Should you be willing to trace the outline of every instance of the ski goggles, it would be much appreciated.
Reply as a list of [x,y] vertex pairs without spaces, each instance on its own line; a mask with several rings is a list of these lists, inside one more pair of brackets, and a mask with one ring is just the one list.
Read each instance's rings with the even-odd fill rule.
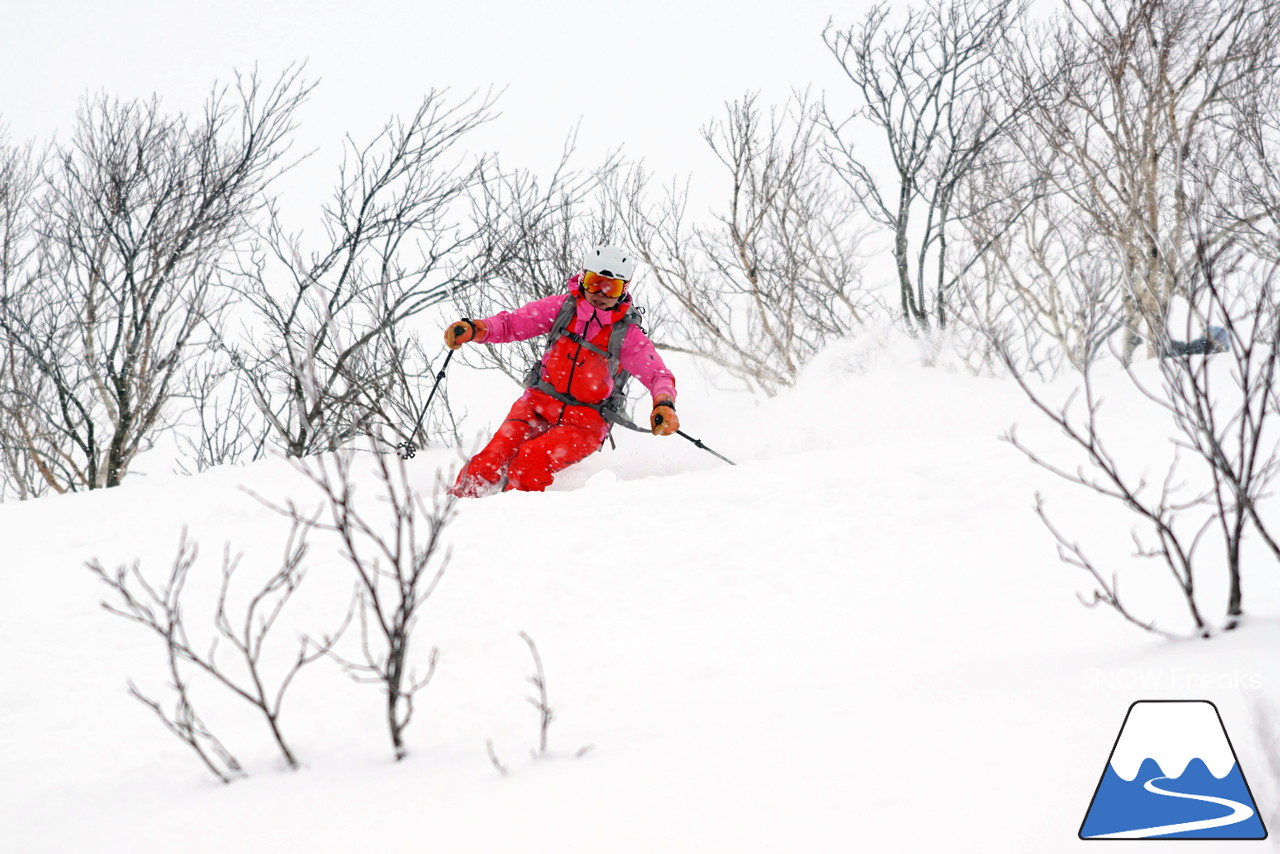
[[585,271],[581,283],[584,290],[589,293],[600,293],[606,297],[615,299],[621,297],[625,290],[627,283],[625,279],[604,276],[593,271]]

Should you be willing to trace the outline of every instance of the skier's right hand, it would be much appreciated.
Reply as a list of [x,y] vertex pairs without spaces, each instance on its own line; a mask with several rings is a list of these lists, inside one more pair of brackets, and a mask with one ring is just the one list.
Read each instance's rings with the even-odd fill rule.
[[486,337],[487,329],[483,321],[462,319],[452,324],[445,330],[444,337],[447,347],[452,350],[458,350],[464,343],[471,342],[480,343]]

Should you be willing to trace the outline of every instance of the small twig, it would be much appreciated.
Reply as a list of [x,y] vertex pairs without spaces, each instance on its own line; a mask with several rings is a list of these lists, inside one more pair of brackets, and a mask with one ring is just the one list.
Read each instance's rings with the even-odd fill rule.
[[525,698],[538,710],[540,717],[540,732],[539,747],[535,756],[545,756],[548,748],[548,729],[556,714],[549,705],[545,675],[541,659],[533,639],[522,630],[519,635],[529,647],[535,664],[535,675],[528,677],[528,681],[537,688],[539,694],[538,698]]
[[492,739],[486,741],[487,752],[491,763],[498,772],[504,776],[509,775],[509,770],[498,758],[495,751]]
[[[189,703],[185,683],[174,686],[179,695],[173,715],[166,712],[157,701],[143,694],[134,683],[128,682],[130,695],[147,707],[156,715],[167,729],[190,747],[197,755],[204,766],[224,784],[229,784],[236,777],[246,776],[239,763],[203,723]],[[220,761],[226,770],[219,766]]]
[[1158,628],[1154,621],[1146,621],[1134,615],[1120,600],[1118,578],[1113,574],[1109,582],[1097,567],[1084,553],[1080,545],[1070,540],[1050,520],[1045,509],[1044,499],[1037,493],[1035,511],[1042,523],[1057,542],[1059,558],[1064,562],[1086,571],[1094,580],[1096,587],[1088,599],[1076,594],[1082,604],[1090,608],[1105,605],[1112,609],[1127,621],[1146,631],[1169,638],[1177,638],[1174,634]]

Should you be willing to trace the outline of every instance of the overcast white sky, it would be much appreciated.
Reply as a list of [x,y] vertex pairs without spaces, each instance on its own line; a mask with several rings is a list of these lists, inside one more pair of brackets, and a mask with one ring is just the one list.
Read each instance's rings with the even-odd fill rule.
[[752,6],[732,0],[641,0],[625,4],[571,0],[475,3],[422,0],[221,0],[197,3],[169,0],[7,0],[0,32],[0,119],[15,140],[68,133],[80,96],[97,89],[125,97],[158,94],[171,109],[194,108],[215,82],[256,65],[272,75],[292,61],[306,61],[308,74],[321,82],[302,115],[299,144],[319,151],[303,172],[328,185],[336,170],[341,135],[349,131],[360,141],[372,137],[392,113],[409,114],[429,87],[448,87],[460,92],[492,86],[506,89],[498,105],[503,117],[477,143],[538,170],[550,166],[573,125],[581,119],[580,148],[586,166],[619,142],[662,174],[687,174],[710,165],[697,129],[721,110],[724,102],[759,88],[769,102],[781,102],[792,87],[840,91],[841,73],[820,38],[828,17],[843,27],[860,17],[867,1],[795,0]]

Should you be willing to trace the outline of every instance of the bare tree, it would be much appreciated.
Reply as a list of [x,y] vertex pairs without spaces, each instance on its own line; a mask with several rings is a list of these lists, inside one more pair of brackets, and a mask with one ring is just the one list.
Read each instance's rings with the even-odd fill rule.
[[[1167,412],[1181,451],[1156,497],[1109,453],[1091,401],[1084,416],[1046,406],[1024,382],[1034,402],[1086,453],[1093,475],[1055,471],[1121,501],[1151,524],[1158,542],[1140,552],[1161,558],[1176,576],[1200,633],[1213,630],[1195,605],[1194,570],[1222,569],[1227,581],[1226,630],[1238,626],[1243,610],[1243,541],[1254,533],[1279,557],[1276,541],[1259,510],[1280,463],[1280,449],[1269,426],[1277,408],[1275,392],[1277,304],[1274,281],[1279,258],[1269,251],[1278,198],[1270,169],[1268,117],[1275,118],[1276,11],[1260,4],[1240,2],[1195,4],[1178,2],[1074,3],[1050,50],[1060,69],[1052,97],[1037,101],[1025,129],[1009,138],[1024,153],[1026,169],[1054,190],[1017,223],[1022,250],[1004,255],[1009,242],[992,246],[1015,301],[1048,319],[1070,317],[1062,302],[1046,306],[1039,298],[1076,279],[1099,286],[1075,289],[1077,310],[1088,308],[1091,295],[1100,301],[1077,327],[1103,336],[1121,322],[1128,331],[1120,357],[1128,365],[1143,332],[1157,363],[1158,384],[1130,369],[1134,388]],[[1069,561],[1096,573],[1101,600],[1134,619],[1077,546],[1051,526]],[[1089,398],[1091,353],[1086,348],[1070,359],[1082,371]],[[1174,498],[1172,485],[1189,475],[1190,483]],[[1001,356],[1012,365],[1011,349],[1003,342]]]
[[1199,194],[1202,182],[1219,180],[1196,165],[1198,161],[1219,159],[1223,140],[1235,133],[1234,104],[1251,89],[1274,89],[1280,34],[1280,7],[1257,0],[1128,0],[1118,3],[1095,0],[1073,0],[1047,54],[1057,66],[1052,96],[1039,99],[1029,114],[1022,150],[1033,170],[1086,219],[1082,226],[1111,243],[1119,265],[1111,277],[1122,285],[1120,319],[1128,331],[1123,356],[1127,363],[1145,336],[1150,356],[1158,355],[1171,302],[1184,292],[1189,270],[1194,264],[1195,242],[1189,226],[1191,200]]
[[[307,550],[304,524],[294,523],[280,567],[250,599],[241,619],[233,622],[229,610],[231,587],[240,559],[231,557],[229,547],[222,561],[222,582],[214,610],[215,635],[209,644],[192,643],[185,614],[190,603],[186,585],[198,555],[198,545],[188,540],[185,528],[167,580],[158,585],[146,580],[137,561],[109,573],[96,559],[87,565],[91,572],[112,590],[119,604],[104,602],[103,607],[110,613],[144,626],[164,641],[172,689],[178,697],[172,714],[131,684],[131,694],[158,715],[172,732],[180,737],[224,783],[244,773],[239,764],[208,729],[195,710],[183,665],[190,665],[257,709],[266,721],[274,741],[289,767],[297,769],[299,762],[284,737],[280,721],[286,693],[301,669],[328,653],[342,630],[318,643],[303,636],[296,656],[274,681],[267,675],[264,654],[274,627],[304,578],[302,560]],[[238,665],[228,666],[218,659],[219,640],[227,641],[235,649]]]
[[[827,112],[823,121],[829,132],[830,160],[871,219],[892,233],[900,314],[911,329],[945,328],[960,301],[954,293],[957,284],[982,254],[982,247],[968,249],[963,258],[954,258],[953,232],[973,207],[956,204],[969,176],[985,168],[989,149],[1019,122],[1038,92],[1034,86],[1015,98],[999,85],[1000,61],[1025,14],[1022,0],[931,0],[919,10],[911,9],[900,25],[892,23],[890,3],[878,3],[859,24],[842,30],[829,24],[823,39],[855,89],[862,106],[851,117],[841,120]],[[890,168],[880,169],[874,155],[861,153],[859,143],[869,126],[883,141]]]
[[1241,234],[1254,254],[1271,262],[1280,263],[1280,148],[1274,142],[1280,135],[1280,74],[1269,78],[1251,79],[1244,85],[1234,87],[1230,100],[1233,122],[1218,135],[1232,143],[1224,156],[1213,163],[1224,172],[1231,187],[1240,194],[1226,225],[1232,232]]
[[481,277],[477,259],[487,257],[487,234],[481,226],[462,224],[468,194],[486,179],[484,160],[467,165],[458,147],[472,130],[492,119],[493,95],[470,96],[453,103],[447,91],[431,90],[408,120],[394,119],[369,143],[360,145],[351,139],[332,200],[325,208],[323,249],[305,253],[302,235],[287,232],[274,208],[260,245],[242,257],[234,285],[256,310],[256,324],[243,343],[222,343],[244,375],[276,441],[294,457],[336,448],[349,439],[370,433],[372,416],[382,416],[395,444],[414,424],[403,417],[418,405],[412,393],[421,378],[431,374],[430,364],[416,364],[423,350],[403,328],[404,321],[452,297]]
[[[28,410],[44,398],[38,376],[34,373],[31,359],[10,338],[0,323],[0,416],[0,446],[0,501],[10,495],[25,498],[42,493],[46,482],[36,459],[27,450],[33,440],[26,422],[22,419],[7,417],[8,413]],[[26,278],[38,275],[33,213],[29,202],[37,184],[38,168],[33,146],[11,144],[0,127],[0,315],[8,310],[9,295],[23,290]]]
[[[1018,355],[1022,369],[1044,374],[1055,371],[1064,361],[1080,371],[1105,351],[1109,336],[1119,328],[1116,309],[1124,292],[1113,243],[1096,233],[1062,197],[1043,191],[1041,182],[1026,181],[1024,161],[970,176],[969,189],[960,203],[971,209],[964,223],[971,242],[983,249],[957,287],[968,308],[964,318],[980,327],[1004,328],[1009,356]],[[1006,335],[1015,326],[1022,332],[1015,340]]]
[[211,286],[228,252],[244,236],[263,189],[281,170],[294,111],[310,89],[291,69],[269,84],[252,75],[238,77],[234,88],[215,88],[201,116],[166,115],[157,101],[121,101],[101,95],[84,102],[71,142],[54,150],[35,197],[39,254],[20,276],[6,280],[0,298],[0,328],[9,361],[31,375],[25,394],[6,395],[4,416],[27,441],[22,449],[43,479],[41,487],[59,492],[117,486],[133,461],[175,417],[173,399],[182,393],[183,368],[204,320],[217,315],[223,302]]
[[[572,167],[576,133],[567,140],[558,163],[545,180],[527,169],[507,171],[495,162],[490,179],[479,186],[473,204],[473,216],[486,232],[489,255],[481,261],[485,277],[478,287],[460,291],[455,302],[462,316],[480,318],[519,308],[529,302],[563,292],[565,281],[578,270],[587,247],[617,239],[603,188],[619,170],[619,156],[611,153],[599,167],[585,171]],[[523,382],[526,371],[541,355],[542,343],[536,339],[522,344],[468,348],[464,355],[485,366],[497,368],[517,382]]]
[[[1280,439],[1274,429],[1280,303],[1275,284],[1277,264],[1261,262],[1248,251],[1244,232],[1225,232],[1208,205],[1206,191],[1188,209],[1194,255],[1184,272],[1183,289],[1194,301],[1186,313],[1186,330],[1201,330],[1200,347],[1176,349],[1166,330],[1159,343],[1158,386],[1130,367],[1128,374],[1134,388],[1166,414],[1179,451],[1168,468],[1159,491],[1153,490],[1135,461],[1118,458],[1107,445],[1114,444],[1102,429],[1091,364],[1082,366],[1084,407],[1053,406],[1025,379],[1008,347],[999,339],[996,347],[1033,404],[1075,444],[1085,462],[1075,469],[1054,464],[1010,435],[1009,439],[1035,462],[1065,478],[1121,503],[1145,522],[1152,535],[1151,545],[1139,544],[1139,553],[1163,561],[1182,593],[1197,632],[1207,637],[1215,628],[1204,616],[1197,600],[1197,575],[1208,567],[1225,572],[1227,596],[1224,630],[1236,629],[1243,614],[1243,542],[1249,531],[1257,534],[1279,561],[1280,548],[1260,509],[1280,468]],[[1053,534],[1066,561],[1091,573],[1097,586],[1092,602],[1105,604],[1144,628],[1155,629],[1154,621],[1141,618],[1120,597],[1116,575],[1108,579],[1077,543],[1053,525],[1038,502],[1037,510]],[[1221,337],[1206,333],[1220,323]]]
[[33,250],[32,239],[32,218],[28,202],[34,191],[37,180],[34,146],[30,144],[18,145],[11,143],[4,127],[0,125],[0,282],[7,292],[24,273],[29,273],[28,260]]
[[1221,344],[1205,334],[1206,347],[1220,346],[1226,349],[1221,357],[1196,359],[1186,355],[1166,358],[1161,363],[1164,386],[1158,400],[1168,407],[1187,447],[1205,463],[1212,481],[1209,501],[1224,549],[1224,562],[1229,576],[1228,627],[1234,629],[1242,612],[1242,543],[1250,528],[1259,535],[1278,561],[1280,546],[1259,511],[1280,468],[1280,441],[1269,427],[1276,412],[1277,351],[1275,342],[1280,323],[1280,300],[1275,283],[1278,263],[1257,264],[1228,240],[1213,246],[1202,231],[1195,243],[1195,281],[1188,282],[1188,289],[1197,299],[1197,311],[1189,314],[1188,328],[1221,326],[1224,338]]
[[175,431],[176,441],[184,453],[175,464],[184,475],[203,471],[213,466],[256,461],[265,454],[270,436],[269,427],[257,406],[248,382],[232,360],[216,346],[210,346],[185,367],[187,374],[184,382],[190,406],[190,422],[180,422]]
[[[378,501],[358,500],[356,454],[348,450],[296,460],[295,467],[322,492],[326,521],[302,513],[295,504],[280,506],[258,497],[267,506],[312,529],[335,533],[343,545],[341,553],[356,575],[356,614],[362,631],[359,657],[330,652],[357,681],[379,685],[385,696],[385,719],[397,762],[408,754],[403,735],[414,716],[416,695],[430,682],[437,666],[439,651],[434,647],[427,656],[425,673],[413,669],[419,618],[426,603],[440,582],[448,563],[448,554],[442,554],[444,530],[456,511],[457,500],[439,484],[430,506],[413,486],[403,459],[384,453],[370,454],[381,494]],[[378,511],[378,505],[387,508],[389,518]]]
[[862,237],[848,199],[840,192],[819,152],[817,107],[803,94],[796,95],[784,110],[763,111],[753,94],[726,106],[726,116],[705,126],[702,135],[725,169],[727,198],[712,227],[686,223],[687,190],[674,185],[655,202],[650,199],[649,174],[639,167],[613,185],[612,196],[629,241],[646,265],[646,280],[657,285],[664,301],[665,327],[657,342],[661,349],[695,355],[722,367],[747,386],[771,394],[794,383],[803,365],[828,341],[849,332],[862,322],[868,298],[861,284]]

